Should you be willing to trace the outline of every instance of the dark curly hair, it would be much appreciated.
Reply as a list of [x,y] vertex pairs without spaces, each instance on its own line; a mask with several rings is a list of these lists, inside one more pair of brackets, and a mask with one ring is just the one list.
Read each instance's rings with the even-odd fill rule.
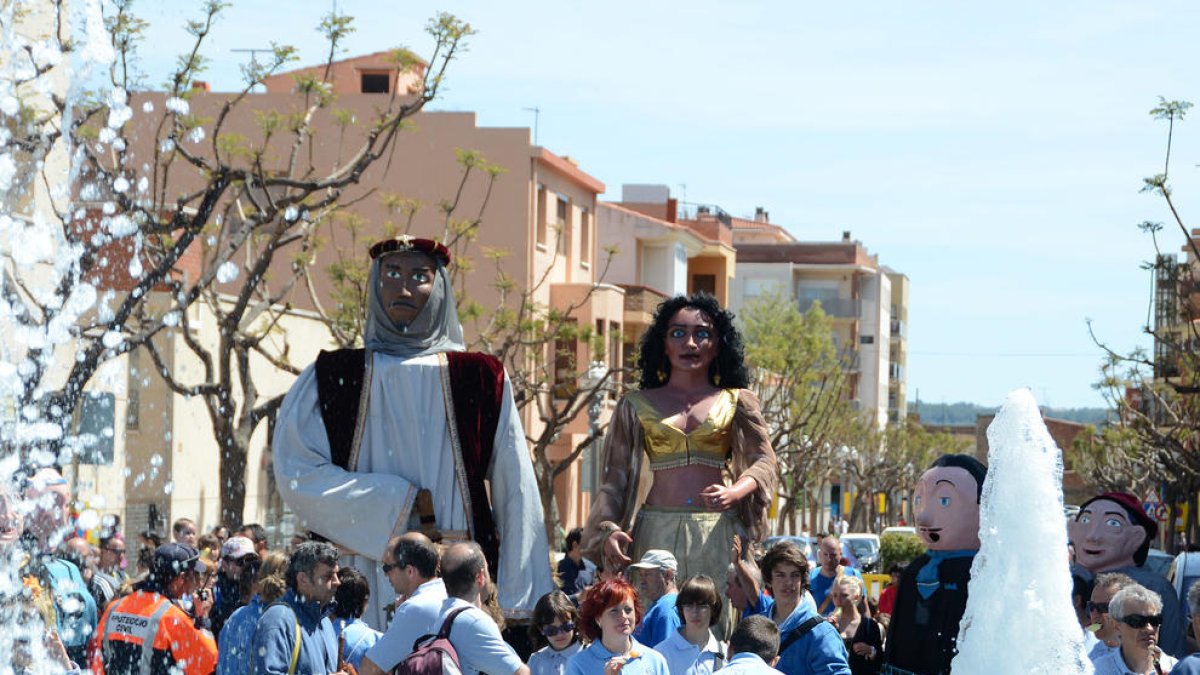
[[717,355],[710,367],[709,378],[713,384],[725,388],[746,388],[750,382],[749,372],[745,365],[745,356],[742,336],[733,323],[734,314],[720,306],[716,298],[704,291],[687,296],[680,295],[665,299],[658,305],[651,325],[643,335],[640,342],[638,362],[641,389],[650,389],[664,386],[669,379],[671,367],[666,354],[665,342],[669,320],[681,309],[692,308],[701,311],[712,320],[719,339]]

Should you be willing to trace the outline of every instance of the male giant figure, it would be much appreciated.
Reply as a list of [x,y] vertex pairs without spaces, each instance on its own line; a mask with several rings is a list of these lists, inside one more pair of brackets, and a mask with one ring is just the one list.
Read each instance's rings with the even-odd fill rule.
[[1158,533],[1157,523],[1147,515],[1136,496],[1125,492],[1109,492],[1093,498],[1083,504],[1075,519],[1068,523],[1068,532],[1075,549],[1077,568],[1082,567],[1093,577],[1101,573],[1114,572],[1125,574],[1138,583],[1160,595],[1163,604],[1158,646],[1165,652],[1180,659],[1188,654],[1185,642],[1186,621],[1175,590],[1167,579],[1143,567],[1151,543]]
[[284,499],[312,530],[355,554],[351,562],[370,580],[371,600],[365,618],[376,628],[385,628],[384,606],[391,600],[390,585],[380,563],[390,538],[409,530],[436,531],[444,540],[471,539],[480,544],[496,577],[501,607],[509,618],[529,617],[537,598],[553,589],[542,508],[525,437],[502,362],[489,355],[466,352],[447,270],[450,252],[438,242],[404,236],[372,245],[368,309],[363,348],[324,352],[301,374],[282,404],[274,437],[274,471]]
[[948,454],[941,457],[919,478],[914,501],[918,534],[929,550],[908,565],[901,579],[890,624],[884,662],[884,673],[900,674],[940,675],[949,673],[951,661],[956,653],[959,625],[966,608],[971,565],[979,549],[979,505],[986,473],[984,465],[970,455]]

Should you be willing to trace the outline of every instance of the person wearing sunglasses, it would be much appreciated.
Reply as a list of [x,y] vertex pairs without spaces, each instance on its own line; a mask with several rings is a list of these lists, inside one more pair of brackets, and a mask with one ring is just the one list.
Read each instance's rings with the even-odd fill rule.
[[1087,617],[1087,628],[1097,641],[1089,650],[1089,658],[1093,663],[1112,652],[1117,651],[1120,645],[1120,637],[1116,623],[1109,614],[1110,603],[1113,596],[1122,589],[1135,583],[1129,576],[1119,573],[1106,573],[1098,576],[1093,586],[1089,600],[1085,603],[1084,609]]
[[530,631],[534,646],[542,647],[530,656],[528,664],[532,675],[564,675],[568,660],[583,648],[576,627],[578,620],[578,613],[575,606],[563,591],[553,591],[542,596],[536,604],[533,613],[533,623]]
[[1158,594],[1138,584],[1134,583],[1118,591],[1109,602],[1109,616],[1116,626],[1120,641],[1120,647],[1094,662],[1095,675],[1162,675],[1170,672],[1176,663],[1176,659],[1161,651],[1158,646],[1159,630],[1163,621],[1163,602]]
[[[1200,580],[1190,586],[1187,595],[1187,602],[1191,612],[1190,619],[1193,635],[1200,636]],[[1172,672],[1181,675],[1200,675],[1200,652],[1196,652],[1180,660]]]

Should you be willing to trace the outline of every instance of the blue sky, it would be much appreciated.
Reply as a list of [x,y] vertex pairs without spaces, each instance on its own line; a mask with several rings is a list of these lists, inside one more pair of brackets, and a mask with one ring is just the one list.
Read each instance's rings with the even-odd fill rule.
[[[1169,220],[1162,200],[1138,193],[1142,177],[1161,171],[1166,127],[1146,114],[1158,99],[1200,99],[1195,67],[1200,5],[1192,2],[734,2],[455,2],[338,0],[338,10],[358,19],[345,56],[405,45],[425,54],[431,46],[421,27],[438,10],[452,11],[480,31],[451,72],[446,96],[434,109],[474,110],[483,126],[533,126],[532,106],[540,108],[539,143],[574,158],[618,199],[622,183],[667,183],[675,196],[750,217],[758,205],[801,240],[834,240],[848,229],[887,265],[910,277],[909,399],[998,405],[1010,389],[1028,385],[1043,406],[1100,405],[1093,383],[1103,354],[1088,338],[1085,319],[1091,318],[1099,335],[1121,351],[1149,343],[1139,334],[1149,300],[1150,277],[1138,265],[1153,255],[1152,242],[1135,227],[1141,220]],[[326,47],[313,29],[332,2],[240,0],[221,17],[206,53],[213,61],[207,78],[218,90],[236,87],[242,55],[229,50],[293,43],[307,66],[322,61]],[[161,82],[187,38],[179,26],[199,11],[200,2],[145,1],[137,11],[152,24],[142,63],[152,82]],[[1185,216],[1198,207],[1199,117],[1177,127],[1172,179]],[[1168,222],[1167,247],[1178,251],[1183,236]]]

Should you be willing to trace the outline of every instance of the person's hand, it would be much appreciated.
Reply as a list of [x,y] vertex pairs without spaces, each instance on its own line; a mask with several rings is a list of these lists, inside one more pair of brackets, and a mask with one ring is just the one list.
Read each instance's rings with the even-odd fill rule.
[[853,651],[860,656],[870,659],[874,657],[876,650],[872,645],[864,642],[855,642],[852,646]]
[[193,618],[200,619],[206,617],[209,613],[213,605],[214,601],[212,590],[205,588],[197,592],[193,597]]
[[732,507],[739,501],[733,489],[722,484],[712,484],[706,488],[699,494],[703,505],[709,510],[714,511],[725,511]]
[[740,535],[734,534],[731,549],[731,563],[736,564],[742,559],[743,545]]
[[633,656],[616,656],[611,658],[606,662],[604,670],[604,675],[618,675],[622,670],[624,666]]
[[57,631],[53,630],[49,630],[46,634],[44,643],[47,650],[48,655],[65,669],[70,671],[72,663],[67,652],[66,648]]
[[626,547],[632,543],[632,539],[630,535],[620,530],[616,530],[607,537],[603,546],[604,565],[606,570],[612,569],[612,572],[617,573],[628,565],[632,561],[625,553]]

